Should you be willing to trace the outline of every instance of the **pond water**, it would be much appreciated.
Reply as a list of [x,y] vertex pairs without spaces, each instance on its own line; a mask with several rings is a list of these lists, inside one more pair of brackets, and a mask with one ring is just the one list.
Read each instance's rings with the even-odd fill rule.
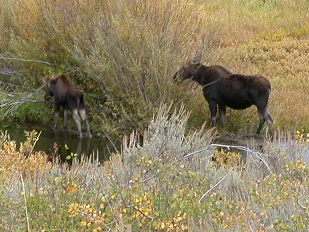
[[10,139],[16,141],[18,145],[26,140],[25,131],[30,131],[34,130],[38,132],[41,132],[40,137],[35,146],[33,150],[40,151],[45,151],[48,155],[52,156],[56,155],[60,155],[61,159],[65,160],[74,154],[83,155],[81,154],[88,156],[93,155],[98,156],[101,161],[107,160],[111,153],[115,151],[115,147],[112,143],[107,140],[95,137],[91,138],[86,137],[81,138],[76,134],[71,133],[67,132],[60,127],[54,131],[52,128],[34,125],[20,124],[8,124],[0,121],[0,131],[7,131],[10,136]]
[[[106,139],[98,138],[95,137],[91,138],[85,137],[81,139],[77,134],[67,132],[59,126],[59,128],[55,131],[50,127],[25,124],[10,124],[0,121],[0,131],[7,131],[11,139],[17,142],[17,144],[26,140],[25,131],[30,131],[34,130],[38,132],[41,132],[40,137],[33,150],[40,151],[44,151],[51,156],[59,155],[63,161],[73,154],[84,155],[88,156],[93,155],[98,156],[100,161],[108,160],[109,156],[119,148]],[[226,145],[235,145],[247,147],[254,150],[261,150],[263,145],[264,139],[262,136],[250,135],[252,136],[221,136],[213,142]],[[304,144],[305,148],[302,150],[302,154],[307,162],[309,163],[309,144]],[[236,151],[242,153],[242,160],[246,163],[247,152],[236,149],[232,149],[229,151]]]

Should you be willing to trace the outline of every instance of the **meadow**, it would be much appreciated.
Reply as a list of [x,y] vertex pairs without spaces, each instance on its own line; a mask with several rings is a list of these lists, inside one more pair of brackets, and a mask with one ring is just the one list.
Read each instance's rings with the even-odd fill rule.
[[[96,136],[108,135],[112,138],[123,138],[121,151],[111,156],[109,161],[100,163],[95,156],[74,159],[71,166],[34,149],[38,136],[37,131],[27,132],[27,141],[19,145],[12,141],[7,133],[3,132],[0,138],[0,231],[206,231],[308,231],[309,212],[308,187],[309,168],[302,155],[309,140],[307,136],[309,121],[309,86],[308,82],[309,66],[309,2],[305,0],[215,0],[161,0],[8,0],[0,2],[0,114],[8,123],[12,121],[45,124],[52,123],[52,106],[40,103],[43,99],[42,78],[64,73],[70,76],[72,82],[82,89],[88,106],[88,115],[92,130]],[[255,107],[242,111],[227,110],[226,127],[217,131],[210,128],[209,110],[200,87],[189,81],[176,85],[173,81],[174,74],[184,62],[193,57],[198,51],[203,53],[202,63],[209,65],[220,64],[235,73],[249,74],[261,74],[270,80],[272,87],[269,105],[270,112],[274,120],[276,135],[273,141],[265,139],[262,152],[241,146],[237,151],[217,150],[213,142],[218,134],[231,133],[241,135],[254,133],[259,122]],[[246,165],[240,162],[241,150],[248,154]],[[268,134],[265,128],[261,134]]]

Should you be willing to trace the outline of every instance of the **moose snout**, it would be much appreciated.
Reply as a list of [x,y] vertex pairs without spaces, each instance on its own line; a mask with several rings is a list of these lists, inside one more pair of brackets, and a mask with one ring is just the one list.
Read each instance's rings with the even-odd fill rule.
[[46,103],[50,101],[51,97],[51,96],[46,94],[45,96],[44,94],[44,99]]
[[173,79],[175,82],[178,78],[178,72],[176,72],[173,77]]
[[183,81],[179,78],[179,72],[176,72],[173,77],[173,81],[177,84],[179,84]]

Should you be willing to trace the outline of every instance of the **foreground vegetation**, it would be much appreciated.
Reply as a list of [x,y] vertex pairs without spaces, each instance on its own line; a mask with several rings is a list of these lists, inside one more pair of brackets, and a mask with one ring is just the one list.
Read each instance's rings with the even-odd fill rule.
[[[218,145],[212,143],[215,135],[214,131],[208,131],[203,128],[184,134],[189,115],[182,109],[174,113],[167,107],[163,106],[144,132],[143,142],[139,142],[136,133],[124,140],[122,152],[111,157],[109,161],[102,164],[93,157],[74,160],[72,166],[58,162],[55,157],[51,162],[44,152],[35,152],[33,148],[38,136],[36,132],[28,132],[27,141],[18,148],[15,142],[10,140],[8,135],[4,133],[0,139],[0,231],[186,231],[309,231],[309,211],[309,167],[302,157],[302,145],[281,135],[278,140],[264,143],[264,153],[242,147],[247,155],[247,163],[240,163],[241,155],[238,151],[219,151],[215,149]],[[297,139],[304,142],[305,137],[299,132]]]
[[[307,79],[309,73],[308,58],[309,33],[308,14],[309,2],[305,0],[270,0],[196,1],[114,0],[110,1],[100,0],[89,1],[79,0],[53,1],[43,0],[9,0],[0,2],[0,83],[1,115],[9,119],[47,124],[52,121],[51,111],[52,107],[37,102],[33,103],[28,101],[41,101],[43,93],[40,89],[36,94],[29,96],[42,85],[41,78],[64,73],[68,74],[74,83],[84,91],[89,108],[92,129],[99,135],[106,133],[117,137],[134,130],[142,132],[162,103],[174,102],[177,109],[183,101],[186,109],[193,110],[187,127],[196,128],[202,126],[209,117],[209,111],[199,88],[189,82],[179,85],[172,84],[172,78],[177,68],[197,52],[203,52],[203,64],[221,64],[235,73],[254,74],[259,73],[270,79],[272,86],[270,102],[270,111],[274,119],[275,127],[284,130],[294,130],[298,128],[306,128],[309,123],[307,102],[309,87]],[[256,111],[253,107],[245,111],[227,110],[227,131],[246,133],[255,131],[258,121]]]

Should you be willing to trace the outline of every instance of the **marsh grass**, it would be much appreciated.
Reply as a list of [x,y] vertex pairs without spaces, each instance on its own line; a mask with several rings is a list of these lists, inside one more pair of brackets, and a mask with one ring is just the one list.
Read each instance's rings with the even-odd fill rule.
[[[166,106],[161,106],[159,113],[153,117],[142,141],[134,134],[124,140],[122,152],[111,156],[109,161],[101,163],[94,157],[73,160],[71,167],[56,160],[50,165],[37,165],[49,163],[30,159],[33,155],[40,156],[32,150],[37,135],[32,131],[22,150],[32,153],[27,156],[20,156],[19,150],[13,149],[7,135],[1,137],[0,157],[10,156],[12,161],[6,165],[0,158],[0,229],[7,231],[25,231],[29,229],[35,231],[51,231],[55,230],[78,231],[203,231],[242,231],[246,230],[263,231],[308,231],[308,164],[301,159],[302,146],[294,141],[287,134],[280,134],[274,142],[265,141],[263,153],[248,149],[248,157],[246,165],[242,168],[234,160],[238,155],[234,153],[217,152],[211,144],[215,135],[214,131],[196,130],[185,134],[185,129],[189,115],[183,108],[177,112]],[[24,162],[31,163],[27,166],[22,165],[11,174],[7,171]],[[216,156],[216,163],[212,160]]]

